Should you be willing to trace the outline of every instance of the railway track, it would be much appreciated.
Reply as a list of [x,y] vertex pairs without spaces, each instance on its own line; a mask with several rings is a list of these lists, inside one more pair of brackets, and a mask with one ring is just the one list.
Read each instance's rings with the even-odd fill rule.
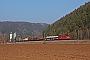
[[19,41],[15,43],[90,43],[90,40],[60,40],[48,41],[39,41],[35,40],[37,41]]

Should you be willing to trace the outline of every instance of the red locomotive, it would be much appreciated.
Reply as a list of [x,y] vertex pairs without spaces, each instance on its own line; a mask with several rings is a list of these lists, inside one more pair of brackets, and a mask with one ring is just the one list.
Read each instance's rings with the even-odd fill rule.
[[68,36],[58,36],[58,40],[70,40],[70,37]]

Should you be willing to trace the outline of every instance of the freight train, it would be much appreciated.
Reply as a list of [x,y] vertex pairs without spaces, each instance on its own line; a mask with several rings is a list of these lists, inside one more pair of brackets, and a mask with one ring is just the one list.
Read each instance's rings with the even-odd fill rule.
[[26,36],[22,39],[25,41],[40,41],[47,40],[45,41],[54,40],[70,40],[70,37],[68,36],[49,36],[42,38],[33,38],[29,36]]

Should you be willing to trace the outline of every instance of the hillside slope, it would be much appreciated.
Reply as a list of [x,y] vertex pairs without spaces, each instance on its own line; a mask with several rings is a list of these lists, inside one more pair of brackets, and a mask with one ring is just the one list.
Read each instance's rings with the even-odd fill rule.
[[68,35],[72,38],[70,39],[90,39],[90,2],[86,3],[84,3],[86,4],[79,7],[79,8],[74,10],[74,11],[69,14],[65,14],[67,15],[63,17],[54,23],[48,26],[43,32],[44,33],[46,33],[46,35]]
[[0,33],[3,34],[9,34],[10,32],[14,32],[12,33],[16,32],[17,34],[17,36],[22,37],[27,35],[32,36],[41,36],[42,35],[42,31],[49,25],[45,23],[37,23],[23,22],[16,22],[4,21],[5,22],[0,22]]

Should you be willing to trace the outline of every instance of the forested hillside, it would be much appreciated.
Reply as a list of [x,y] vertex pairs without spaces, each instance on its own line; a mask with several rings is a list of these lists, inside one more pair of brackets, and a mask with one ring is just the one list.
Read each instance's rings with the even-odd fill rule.
[[47,29],[42,32],[45,33],[47,35],[68,35],[72,38],[70,39],[90,39],[90,2],[87,3],[84,3],[86,4],[79,7],[79,8],[74,10],[74,11],[69,14],[67,14],[60,19],[54,23],[50,25],[46,28]]
[[29,35],[30,36],[35,36],[33,37],[37,36],[41,36],[42,35],[42,31],[49,25],[45,23],[37,23],[23,22],[16,22],[4,21],[5,22],[0,22],[0,34],[8,34],[6,35],[10,34],[11,31],[12,33],[16,32],[18,37],[21,37]]

